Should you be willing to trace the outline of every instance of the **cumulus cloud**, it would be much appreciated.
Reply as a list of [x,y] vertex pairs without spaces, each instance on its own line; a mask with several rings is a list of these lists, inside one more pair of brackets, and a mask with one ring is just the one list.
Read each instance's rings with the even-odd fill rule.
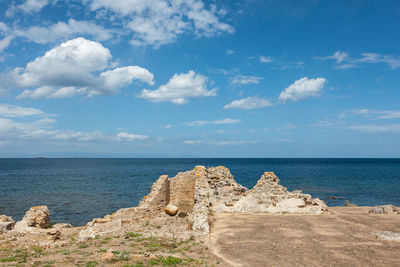
[[272,57],[268,56],[260,56],[259,59],[260,62],[263,63],[270,63],[274,61],[274,59]]
[[217,88],[211,89],[213,90],[208,90],[206,86],[207,82],[207,78],[199,74],[197,74],[193,71],[189,71],[188,73],[175,74],[168,82],[167,84],[161,86],[156,90],[152,90],[144,89],[139,96],[140,97],[148,100],[154,102],[171,102],[177,105],[186,104],[189,98],[216,96]]
[[204,36],[208,37],[226,32],[233,33],[234,29],[232,26],[220,21],[221,17],[225,12],[212,4],[207,8],[201,0],[189,0],[185,1],[177,0],[172,1],[164,0],[91,0],[90,6],[92,11],[102,10],[106,10],[114,13],[128,21],[125,25],[133,34],[131,42],[132,45],[150,45],[155,47],[174,42],[179,35],[191,32],[200,37]]
[[[37,87],[33,90],[27,89],[17,97],[20,98],[61,98],[72,97],[78,95],[85,95],[90,97],[95,95],[110,94],[118,93],[120,88],[128,86],[135,79],[149,84],[153,84],[153,74],[146,69],[136,66],[121,67],[109,70],[104,70],[110,67],[110,61],[112,57],[110,51],[99,43],[94,41],[90,41],[83,38],[78,38],[63,43],[46,52],[43,56],[37,58],[33,61],[29,62],[24,68],[17,68],[7,73],[0,74],[0,89],[21,88],[28,88]],[[104,71],[98,75],[94,74],[100,71]]]
[[182,123],[185,125],[190,126],[202,126],[211,124],[212,125],[229,124],[236,124],[241,122],[240,120],[236,119],[227,118],[225,119],[209,121],[201,120],[189,122]]
[[244,98],[232,101],[231,103],[225,105],[224,108],[225,109],[237,108],[240,109],[246,109],[248,110],[261,108],[269,106],[272,106],[272,104],[269,100],[261,98],[257,96],[253,96],[245,98]]
[[322,89],[327,81],[325,78],[308,79],[307,76],[296,81],[280,93],[279,100],[284,102],[289,100],[293,101],[297,101],[309,97],[315,97],[319,96],[322,91]]
[[225,51],[226,55],[233,55],[235,52],[233,50],[229,49],[228,49]]
[[233,78],[231,82],[231,83],[235,85],[238,84],[244,85],[253,84],[257,84],[263,79],[262,77],[252,76],[238,75],[234,77]]

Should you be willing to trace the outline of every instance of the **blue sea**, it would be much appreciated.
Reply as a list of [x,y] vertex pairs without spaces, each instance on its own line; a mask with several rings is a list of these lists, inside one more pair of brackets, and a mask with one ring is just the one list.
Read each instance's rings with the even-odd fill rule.
[[46,205],[50,208],[52,223],[67,222],[77,226],[85,224],[95,217],[102,217],[115,211],[120,208],[136,206],[143,197],[149,193],[152,184],[160,175],[167,174],[172,178],[179,172],[193,169],[196,165],[213,166],[223,165],[229,168],[237,181],[248,188],[252,188],[264,171],[274,171],[280,179],[280,183],[290,190],[299,189],[323,200],[330,206],[341,206],[347,200],[358,205],[370,205],[389,204],[400,205],[400,159],[221,159],[114,159],[0,159],[0,214],[12,215],[15,220],[19,220],[31,206]]

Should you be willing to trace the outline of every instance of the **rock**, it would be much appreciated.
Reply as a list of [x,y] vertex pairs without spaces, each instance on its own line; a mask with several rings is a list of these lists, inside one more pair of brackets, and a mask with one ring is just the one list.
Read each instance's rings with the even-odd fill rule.
[[178,212],[178,207],[174,205],[170,204],[168,204],[165,209],[165,211],[168,215],[173,216],[175,216]]
[[376,232],[372,232],[371,235],[374,236],[378,237],[385,240],[398,241],[400,241],[400,234],[398,233],[393,232],[389,231],[380,231]]
[[59,240],[61,236],[61,232],[57,229],[50,229],[52,230],[48,230],[47,233],[49,239],[53,241]]
[[110,261],[115,257],[113,251],[112,253],[112,249],[110,249],[106,251],[101,257],[100,261],[104,262],[106,261]]
[[78,234],[78,240],[80,241],[84,241],[95,238],[97,236],[103,236],[107,234],[114,233],[118,233],[116,232],[122,231],[122,222],[121,218],[116,220],[111,220],[106,223],[101,223],[89,222]]
[[400,212],[400,208],[393,205],[381,205],[383,206],[378,206],[372,207],[369,209],[369,213],[376,214],[399,214]]
[[372,207],[370,208],[368,213],[377,214],[383,214],[384,212],[383,208],[376,206],[374,207]]
[[21,221],[26,222],[27,226],[32,227],[41,228],[43,229],[49,227],[50,223],[50,214],[49,210],[47,206],[35,206],[29,209]]
[[[232,207],[230,206],[234,206],[234,205],[233,201],[229,200],[230,201],[226,201],[224,202],[225,206]],[[257,203],[261,204],[264,202],[260,201]]]
[[332,200],[337,199],[343,199],[343,197],[339,196],[329,196],[326,198],[330,199],[334,199]]
[[1,215],[0,216],[0,233],[6,232],[9,231],[13,229],[15,223],[11,216]]
[[70,228],[74,227],[70,224],[66,223],[56,223],[58,224],[54,224],[53,227],[53,228],[58,229]]
[[391,205],[384,205],[379,207],[383,208],[385,214],[398,214],[400,210],[399,207],[398,207]]

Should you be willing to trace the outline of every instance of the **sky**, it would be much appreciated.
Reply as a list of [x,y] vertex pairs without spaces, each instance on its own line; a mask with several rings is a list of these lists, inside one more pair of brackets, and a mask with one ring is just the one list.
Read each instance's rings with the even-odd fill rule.
[[303,0],[218,0],[0,0],[0,157],[314,157],[400,157],[400,5],[398,1],[350,0],[343,1]]

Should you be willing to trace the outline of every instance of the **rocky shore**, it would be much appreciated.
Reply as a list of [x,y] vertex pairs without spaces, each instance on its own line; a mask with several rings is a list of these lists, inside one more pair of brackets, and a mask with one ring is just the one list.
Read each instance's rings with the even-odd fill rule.
[[[121,260],[127,266],[164,265],[183,263],[196,266],[206,263],[210,265],[223,265],[227,263],[215,256],[209,248],[209,235],[219,214],[231,213],[238,214],[329,214],[333,213],[322,200],[296,190],[291,192],[279,183],[279,179],[273,172],[265,172],[254,187],[249,189],[237,183],[228,168],[222,166],[209,168],[197,165],[193,170],[179,173],[173,178],[163,175],[153,185],[149,194],[143,198],[137,207],[124,208],[102,218],[95,218],[82,227],[74,227],[64,223],[52,225],[50,221],[50,212],[46,206],[32,207],[20,222],[15,222],[10,216],[0,215],[0,265],[3,263],[32,265],[41,258],[39,265],[45,262],[59,266],[95,266],[99,264],[109,264],[121,267]],[[387,205],[368,209],[371,214],[399,214],[400,208]]]

